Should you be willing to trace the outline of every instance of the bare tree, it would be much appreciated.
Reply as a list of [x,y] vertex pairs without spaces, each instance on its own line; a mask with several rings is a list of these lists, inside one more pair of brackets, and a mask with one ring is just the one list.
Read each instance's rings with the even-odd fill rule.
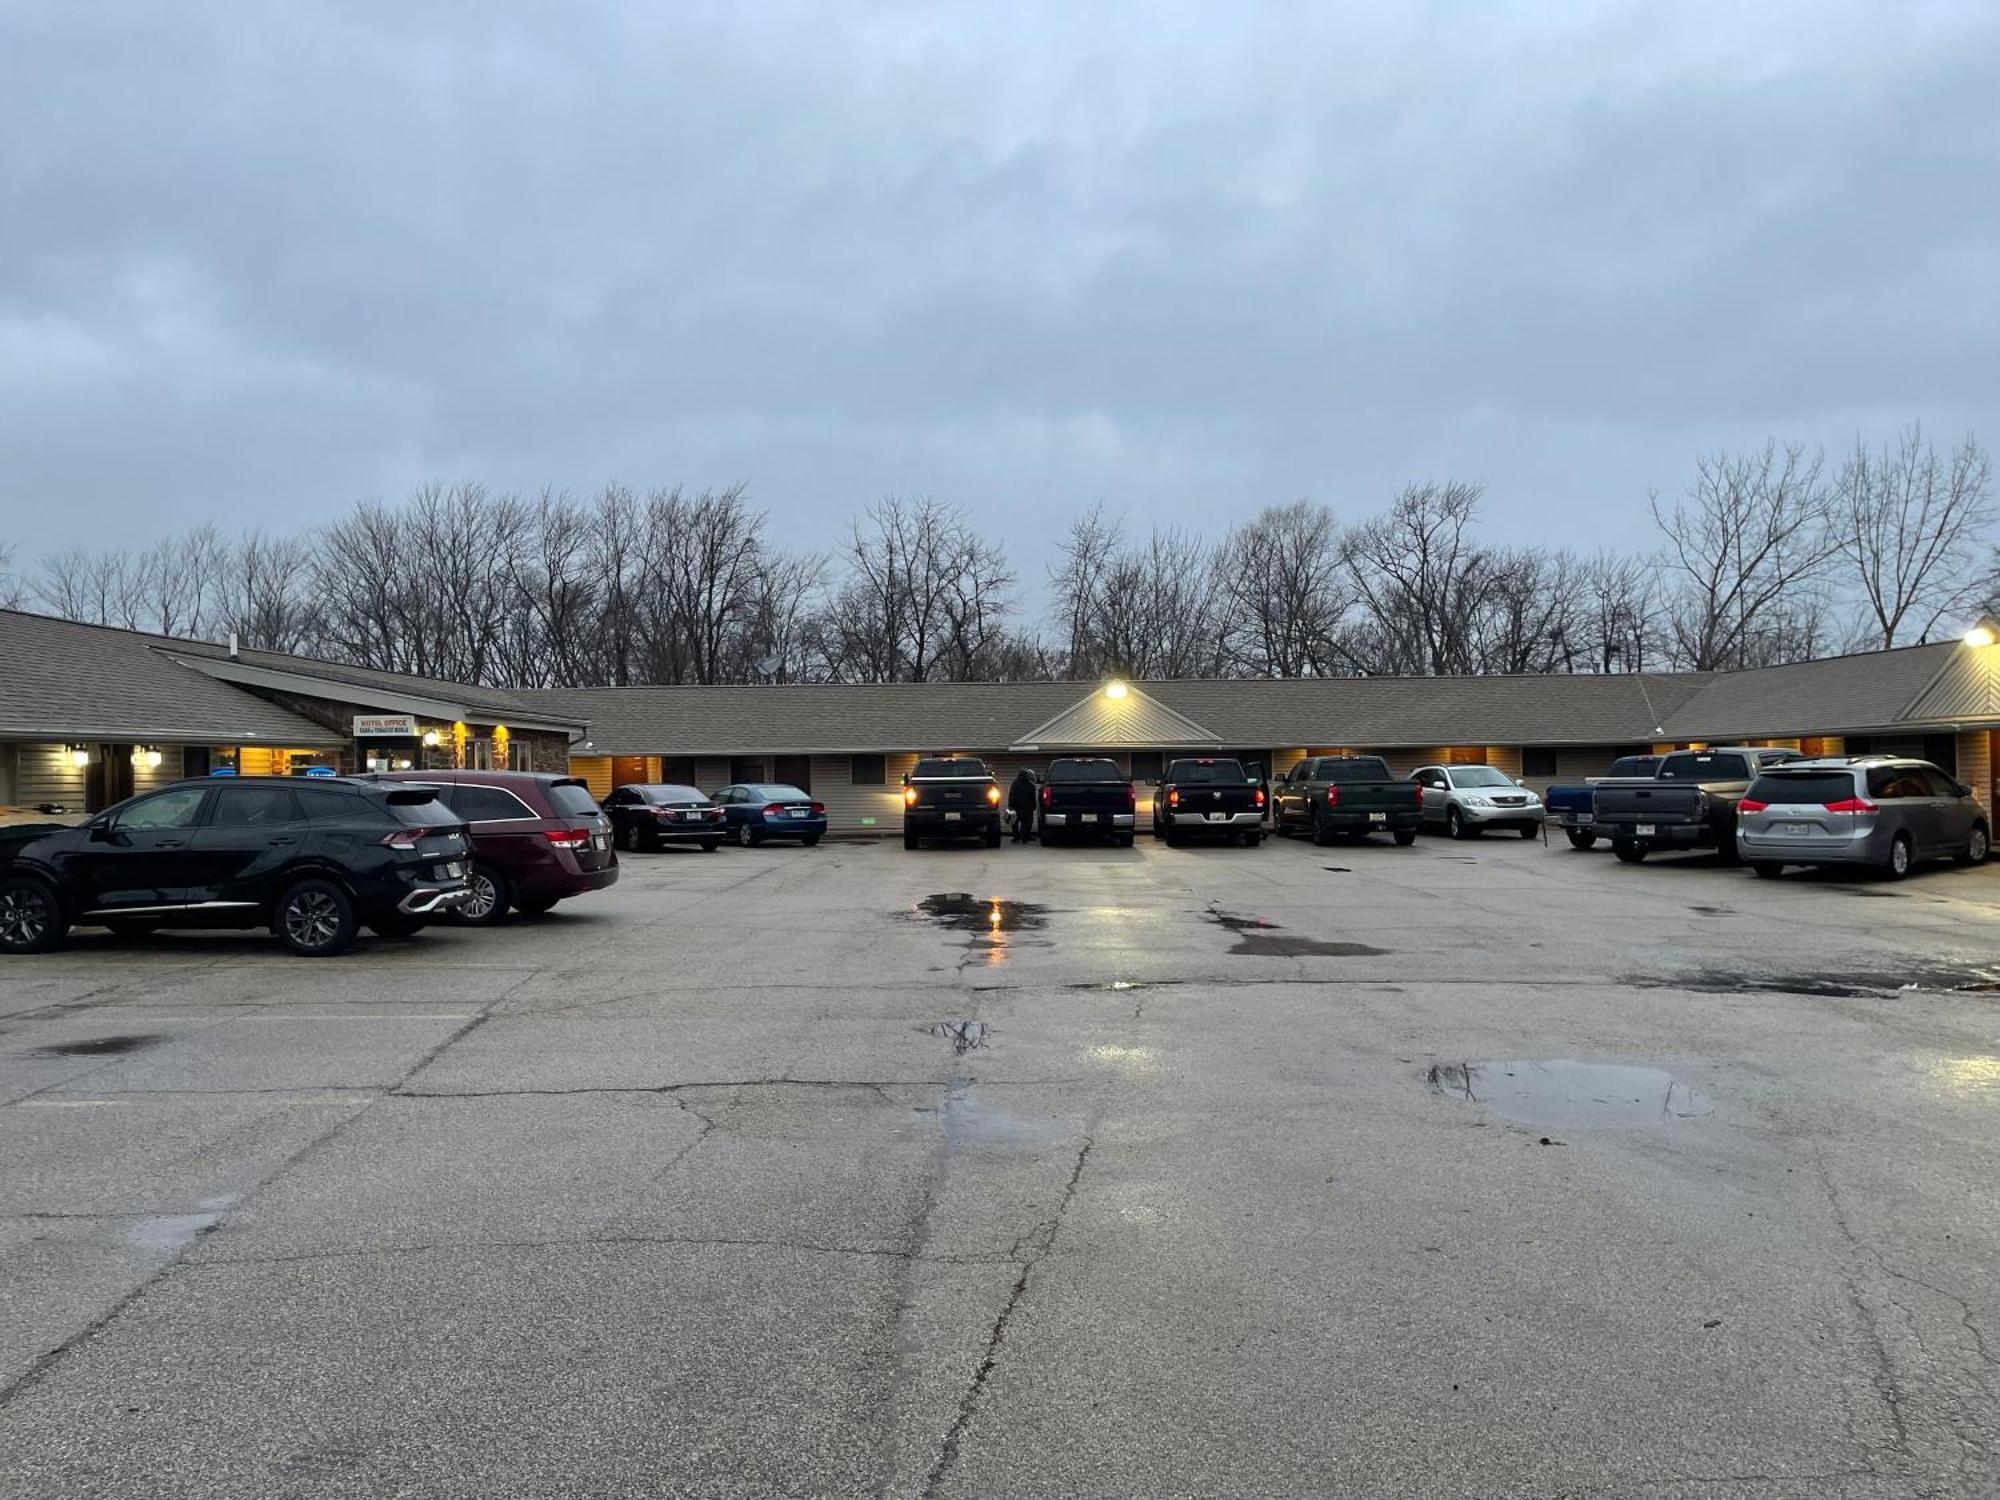
[[1233,667],[1250,675],[1281,678],[1327,675],[1350,669],[1343,644],[1349,612],[1359,598],[1352,575],[1345,565],[1340,530],[1330,509],[1301,500],[1285,507],[1271,506],[1228,536],[1218,563],[1219,579],[1228,607],[1227,631]]
[[957,507],[926,497],[891,497],[871,507],[852,528],[845,556],[847,575],[827,619],[836,675],[867,681],[924,681],[953,674],[959,649],[987,638],[1011,610],[1011,574],[997,545],[978,537]]
[[1863,619],[1855,632],[1856,644],[1882,648],[1929,639],[1938,628],[1974,608],[1991,585],[1990,560],[1985,555],[1995,514],[1990,458],[1970,435],[1945,459],[1925,439],[1915,423],[1894,443],[1872,453],[1858,440],[1836,479],[1831,509],[1834,539],[1860,597]]
[[1454,481],[1407,486],[1395,499],[1388,514],[1349,533],[1347,565],[1368,620],[1366,670],[1442,675],[1477,671],[1476,621],[1490,584],[1491,558],[1470,534],[1482,490],[1475,484]]
[[1606,673],[1646,671],[1664,662],[1662,585],[1657,561],[1602,551],[1578,567],[1587,616],[1583,626],[1592,670]]
[[1664,565],[1677,584],[1671,627],[1674,653],[1681,665],[1693,670],[1729,670],[1803,658],[1816,653],[1825,635],[1827,566],[1840,545],[1829,523],[1832,499],[1822,477],[1823,459],[1796,446],[1771,443],[1755,454],[1706,456],[1698,460],[1696,481],[1684,499],[1668,511],[1652,496],[1651,511],[1666,540]]
[[1053,620],[1060,634],[1065,658],[1064,674],[1078,680],[1099,676],[1104,666],[1095,658],[1094,623],[1102,599],[1106,572],[1124,548],[1122,521],[1105,517],[1101,503],[1072,522],[1060,548],[1059,561],[1049,569]]

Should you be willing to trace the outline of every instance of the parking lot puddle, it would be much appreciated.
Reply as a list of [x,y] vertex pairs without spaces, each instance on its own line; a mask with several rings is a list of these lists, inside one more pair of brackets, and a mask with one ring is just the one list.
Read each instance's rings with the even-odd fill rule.
[[1506,1120],[1540,1128],[1573,1130],[1638,1128],[1709,1116],[1715,1107],[1709,1098],[1664,1070],[1640,1066],[1554,1059],[1469,1062],[1433,1065],[1426,1074],[1429,1087],[1442,1096],[1486,1106]]
[[1242,916],[1211,908],[1208,913],[1209,919],[1236,935],[1237,942],[1228,951],[1231,956],[1301,957],[1312,956],[1349,957],[1386,955],[1388,950],[1358,942],[1304,938],[1289,934],[1281,927],[1265,918]]
[[1026,930],[1038,930],[1046,925],[1048,908],[1040,904],[978,896],[963,892],[929,894],[917,904],[916,913],[948,929],[972,934],[993,933],[1009,934]]
[[127,1053],[156,1043],[164,1039],[160,1034],[119,1034],[51,1044],[37,1049],[41,1054],[49,1056],[112,1056]]

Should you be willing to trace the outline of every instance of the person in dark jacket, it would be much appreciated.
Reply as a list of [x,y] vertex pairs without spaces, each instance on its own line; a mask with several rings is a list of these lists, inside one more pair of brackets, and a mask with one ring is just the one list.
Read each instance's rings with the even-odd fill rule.
[[1011,785],[1008,798],[1009,809],[1013,816],[1013,842],[1025,842],[1031,839],[1039,792],[1037,779],[1031,770],[1024,768],[1018,772]]

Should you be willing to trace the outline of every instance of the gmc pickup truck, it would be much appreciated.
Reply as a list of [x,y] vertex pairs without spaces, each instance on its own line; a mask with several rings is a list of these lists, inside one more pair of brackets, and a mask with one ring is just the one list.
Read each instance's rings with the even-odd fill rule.
[[1600,781],[1593,790],[1593,830],[1610,839],[1615,856],[1625,863],[1640,863],[1654,850],[1717,849],[1725,863],[1737,863],[1736,807],[1754,779],[1766,768],[1802,758],[1796,750],[1750,747],[1715,747],[1696,751],[1680,751],[1664,756],[1652,779]]
[[902,781],[904,808],[903,846],[914,851],[923,838],[980,838],[990,848],[997,848],[1001,842],[1002,792],[985,762],[969,757],[928,757],[920,759]]
[[1542,800],[1550,816],[1562,826],[1572,846],[1581,850],[1592,849],[1600,836],[1594,818],[1594,796],[1597,785],[1606,780],[1649,780],[1653,778],[1663,757],[1653,754],[1620,757],[1613,762],[1603,778],[1587,778],[1582,784],[1549,786]]
[[1308,758],[1295,765],[1274,787],[1276,829],[1282,837],[1297,832],[1309,833],[1316,844],[1324,845],[1341,836],[1364,837],[1373,832],[1390,832],[1399,846],[1413,844],[1423,817],[1421,790],[1414,782],[1392,776],[1385,761],[1376,756],[1325,756]]
[[1137,797],[1130,777],[1109,757],[1087,758],[1059,758],[1052,761],[1040,792],[1039,833],[1045,846],[1055,838],[1094,835],[1109,837],[1125,848],[1133,843]]
[[1187,758],[1172,761],[1155,790],[1152,807],[1154,836],[1174,846],[1195,835],[1240,838],[1243,843],[1254,848],[1261,843],[1266,801],[1264,789],[1237,759]]

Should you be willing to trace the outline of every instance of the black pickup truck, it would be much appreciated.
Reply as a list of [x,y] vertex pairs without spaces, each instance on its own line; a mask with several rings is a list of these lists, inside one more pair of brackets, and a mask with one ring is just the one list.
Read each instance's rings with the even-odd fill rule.
[[1257,778],[1251,775],[1239,760],[1218,758],[1184,758],[1171,762],[1155,790],[1152,806],[1153,835],[1175,846],[1191,836],[1217,836],[1239,839],[1253,848],[1261,843],[1267,795]]
[[917,849],[923,838],[982,839],[988,847],[997,848],[1002,840],[1002,792],[986,763],[972,757],[927,757],[918,760],[910,773],[903,777],[904,823],[903,840],[905,849]]
[[1385,761],[1375,756],[1320,756],[1299,761],[1274,787],[1276,829],[1281,836],[1308,832],[1316,844],[1326,845],[1339,836],[1364,836],[1376,832],[1390,832],[1399,846],[1413,844],[1423,819],[1421,788],[1413,781],[1393,777]]
[[1044,845],[1059,837],[1097,835],[1111,838],[1120,845],[1130,847],[1134,836],[1136,795],[1132,781],[1114,760],[1103,757],[1077,757],[1052,760],[1040,791],[1039,832]]
[[1736,807],[1754,779],[1768,767],[1800,759],[1799,751],[1758,747],[1715,747],[1696,751],[1680,751],[1664,756],[1651,779],[1606,779],[1595,784],[1593,796],[1593,830],[1611,840],[1614,854],[1623,862],[1639,863],[1653,850],[1717,849],[1726,863],[1737,862]]

